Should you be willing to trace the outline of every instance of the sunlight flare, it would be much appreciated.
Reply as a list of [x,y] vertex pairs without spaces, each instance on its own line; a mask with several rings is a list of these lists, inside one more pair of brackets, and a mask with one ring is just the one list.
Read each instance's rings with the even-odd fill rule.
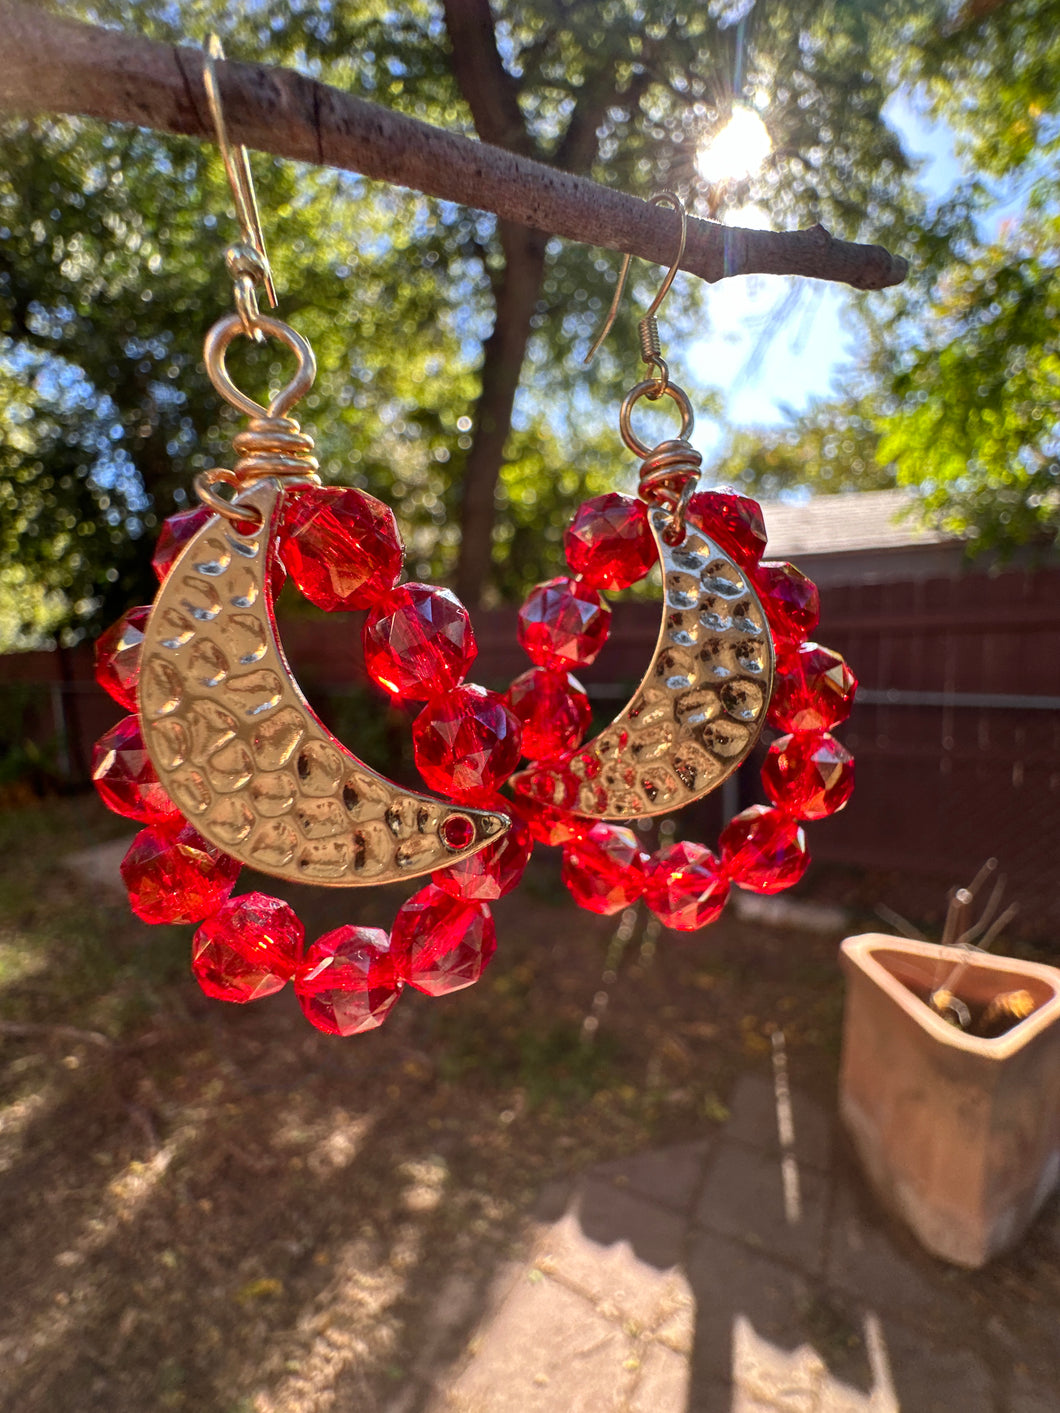
[[766,126],[755,110],[743,104],[736,104],[733,108],[729,121],[718,131],[702,143],[697,150],[696,163],[700,176],[711,185],[740,180],[756,172],[772,150],[772,143]]

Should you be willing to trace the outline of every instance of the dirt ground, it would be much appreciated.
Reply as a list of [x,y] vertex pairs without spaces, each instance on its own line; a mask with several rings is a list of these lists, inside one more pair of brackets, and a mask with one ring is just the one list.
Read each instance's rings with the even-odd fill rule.
[[[701,1137],[725,1119],[731,1086],[743,1071],[769,1068],[770,1033],[779,1024],[801,1083],[833,1103],[842,1005],[836,933],[783,932],[739,923],[731,911],[709,933],[685,938],[636,923],[631,936],[615,938],[620,921],[575,910],[560,883],[554,854],[536,861],[520,889],[496,907],[499,951],[479,986],[437,1002],[407,991],[381,1031],[343,1041],[310,1029],[290,991],[245,1008],[205,1000],[186,971],[190,928],[145,928],[120,899],[71,876],[57,860],[121,830],[91,798],[31,804],[0,817],[0,1405],[26,1413],[182,1409],[203,1413],[296,1413],[333,1407],[375,1413],[393,1407],[424,1349],[431,1312],[451,1275],[468,1275],[483,1293],[498,1265],[520,1252],[527,1217],[550,1184],[602,1160]],[[402,895],[391,890],[348,892],[289,892],[312,937],[347,920],[388,927]],[[1041,1291],[1016,1261],[982,1298],[1021,1303]],[[455,1350],[480,1311],[467,1308],[453,1334]],[[852,930],[879,930],[878,920],[854,916]],[[243,875],[238,889],[275,887]]]

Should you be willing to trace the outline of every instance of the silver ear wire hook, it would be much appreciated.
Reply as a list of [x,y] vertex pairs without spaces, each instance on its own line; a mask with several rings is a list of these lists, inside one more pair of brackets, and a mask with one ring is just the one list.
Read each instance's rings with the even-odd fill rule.
[[246,333],[256,341],[263,342],[266,336],[257,325],[258,315],[256,285],[263,285],[271,307],[276,308],[277,297],[261,224],[259,211],[246,146],[239,144],[233,147],[228,136],[216,73],[215,62],[224,59],[223,47],[217,34],[210,34],[203,52],[203,82],[220,149],[231,188],[242,233],[242,241],[226,250],[226,265],[234,282],[236,306]]

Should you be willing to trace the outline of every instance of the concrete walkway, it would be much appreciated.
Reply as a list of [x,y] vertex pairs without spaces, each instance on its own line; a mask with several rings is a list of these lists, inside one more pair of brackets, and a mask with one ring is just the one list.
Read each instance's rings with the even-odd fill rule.
[[827,1113],[800,1097],[750,1074],[738,1083],[728,1124],[708,1141],[655,1151],[591,1170],[569,1190],[549,1194],[528,1262],[506,1269],[460,1362],[421,1388],[415,1404],[431,1413],[905,1413],[1059,1413],[1060,1398],[1060,1210],[1054,1201],[1017,1253],[981,1273],[963,1273],[929,1257],[876,1209]]

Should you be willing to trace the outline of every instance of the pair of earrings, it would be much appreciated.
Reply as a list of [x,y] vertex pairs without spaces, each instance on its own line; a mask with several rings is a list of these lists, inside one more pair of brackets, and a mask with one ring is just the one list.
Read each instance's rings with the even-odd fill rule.
[[[502,696],[464,680],[477,652],[468,613],[448,589],[399,581],[404,552],[391,509],[358,489],[321,486],[311,438],[289,414],[314,381],[314,353],[300,333],[258,309],[259,288],[276,304],[246,153],[228,143],[213,66],[221,47],[211,40],[203,75],[244,238],[226,254],[237,309],[214,324],[205,341],[205,367],[218,393],[249,420],[233,440],[236,462],[196,477],[199,506],[166,520],[153,562],[161,584],[154,604],[130,610],[97,643],[97,678],[130,713],[97,744],[92,774],[107,806],[144,824],[121,866],[132,908],[145,922],[195,922],[192,970],[208,994],[240,1003],[271,994],[291,980],[307,1018],[324,1032],[349,1035],[380,1025],[406,985],[437,997],[478,980],[497,946],[489,903],[517,885],[536,841],[563,847],[563,879],[581,907],[612,913],[643,898],[667,926],[691,931],[718,918],[732,883],[770,893],[796,882],[809,862],[800,822],[842,809],[853,786],[853,760],[828,732],[849,713],[856,682],[841,657],[807,640],[817,623],[817,590],[792,566],[761,562],[766,536],[758,505],[734,492],[698,490],[700,456],[690,445],[693,409],[661,356],[655,316],[683,255],[686,219],[676,195],[659,195],[680,213],[682,247],[641,328],[642,355],[651,373],[628,392],[619,414],[622,438],[641,463],[637,498],[611,493],[583,504],[565,536],[570,575],[536,586],[519,613],[519,637],[533,664]],[[374,771],[328,732],[308,704],[286,663],[272,603],[287,576],[321,609],[366,609],[363,656],[372,679],[399,700],[424,704],[412,727],[416,763],[427,785],[447,798],[409,791]],[[570,671],[593,661],[607,637],[611,613],[600,591],[623,589],[660,564],[664,605],[659,641],[639,689],[607,729],[584,745],[589,701]],[[304,931],[289,904],[256,892],[231,897],[242,865],[284,880],[347,887],[431,876],[399,910],[391,932],[346,925],[305,946]],[[718,788],[751,752],[767,720],[786,734],[771,745],[761,772],[770,805],[747,809],[725,826],[719,856],[684,842],[649,857],[621,821],[671,812]],[[264,408],[235,386],[226,367],[226,350],[238,338],[277,339],[294,354],[298,368],[288,385]],[[649,449],[632,430],[636,403],[666,396],[681,412],[680,436]],[[627,256],[601,341],[610,327],[630,260]]]

